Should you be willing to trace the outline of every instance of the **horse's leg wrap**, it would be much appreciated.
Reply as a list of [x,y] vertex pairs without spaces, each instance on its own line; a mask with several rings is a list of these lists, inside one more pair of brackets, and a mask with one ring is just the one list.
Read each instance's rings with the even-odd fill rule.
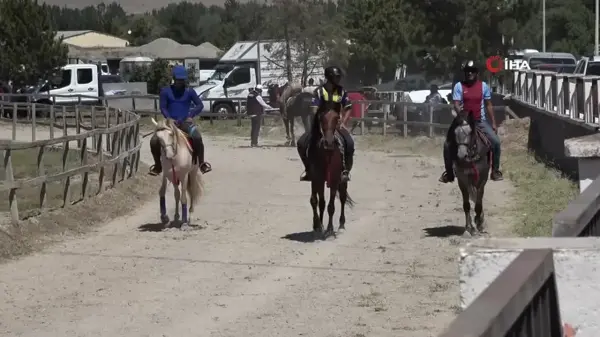
[[165,216],[166,214],[166,200],[165,196],[161,196],[160,198],[159,196],[160,214],[161,216]]
[[182,202],[181,208],[182,206],[182,221],[184,224],[188,222],[188,211],[187,204],[183,203]]

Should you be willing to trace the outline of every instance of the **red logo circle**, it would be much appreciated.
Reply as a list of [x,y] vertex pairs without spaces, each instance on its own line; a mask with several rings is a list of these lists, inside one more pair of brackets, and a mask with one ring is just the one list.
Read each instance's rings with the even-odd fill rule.
[[486,62],[486,68],[492,73],[496,73],[502,71],[504,68],[504,64],[503,60],[501,56],[495,55],[497,56],[492,56],[487,59]]

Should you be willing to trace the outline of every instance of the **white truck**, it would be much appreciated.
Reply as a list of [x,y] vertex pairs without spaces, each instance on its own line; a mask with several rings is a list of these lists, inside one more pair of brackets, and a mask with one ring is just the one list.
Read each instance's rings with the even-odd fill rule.
[[[228,50],[219,61],[214,73],[208,81],[195,89],[204,102],[204,112],[223,113],[236,113],[239,99],[246,99],[250,89],[256,86],[260,74],[260,83],[266,87],[271,84],[284,85],[287,81],[283,51],[285,41],[245,41],[237,43]],[[316,84],[323,79],[322,57],[318,55],[308,57],[307,79],[313,78]],[[296,66],[292,71],[294,80],[299,80],[302,74],[302,68]],[[299,53],[292,51],[292,61],[300,60]],[[267,97],[267,90],[263,90],[263,96]],[[258,51],[260,46],[260,61]]]

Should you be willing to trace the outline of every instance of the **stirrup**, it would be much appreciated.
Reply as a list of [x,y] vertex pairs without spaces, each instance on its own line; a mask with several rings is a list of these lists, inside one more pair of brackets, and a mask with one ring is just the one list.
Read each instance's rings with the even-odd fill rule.
[[152,176],[157,176],[162,172],[162,168],[161,170],[157,172],[156,167],[156,165],[152,165],[149,170],[148,174]]
[[209,172],[213,170],[212,169],[211,165],[207,162],[204,162],[200,164],[199,167],[202,173],[204,174]]

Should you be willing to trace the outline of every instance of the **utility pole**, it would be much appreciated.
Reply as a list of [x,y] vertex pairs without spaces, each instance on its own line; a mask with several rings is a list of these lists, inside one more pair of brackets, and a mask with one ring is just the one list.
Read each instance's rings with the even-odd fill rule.
[[261,42],[260,37],[257,41],[256,46],[257,44],[257,61],[256,72],[257,84],[262,84],[261,73]]
[[596,0],[596,26],[594,32],[595,37],[596,35],[596,44],[594,47],[594,55],[597,56],[599,51],[598,48],[598,22],[600,18],[599,12],[600,10],[600,6],[598,6],[600,3],[600,1]]
[[[546,52],[546,0],[543,0],[542,3],[542,8],[543,26],[543,39],[542,43],[543,43],[542,47],[542,51],[545,52]],[[597,1],[599,0],[595,0]]]

